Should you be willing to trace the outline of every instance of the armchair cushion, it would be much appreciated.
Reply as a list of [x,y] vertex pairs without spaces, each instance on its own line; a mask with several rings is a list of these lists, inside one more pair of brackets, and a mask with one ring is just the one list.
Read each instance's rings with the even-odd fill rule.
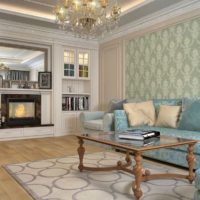
[[106,113],[103,118],[103,130],[106,131],[114,131],[114,113]]
[[84,111],[86,112],[81,112],[80,114],[80,118],[81,122],[83,122],[91,120],[103,119],[103,117],[105,113],[106,112],[100,111]]
[[104,130],[103,129],[103,119],[96,119],[98,120],[93,120],[85,121],[84,124],[84,128],[89,129],[100,131]]

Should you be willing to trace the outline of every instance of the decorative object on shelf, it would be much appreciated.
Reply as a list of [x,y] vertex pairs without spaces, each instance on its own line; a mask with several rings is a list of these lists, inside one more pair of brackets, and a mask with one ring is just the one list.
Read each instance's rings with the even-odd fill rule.
[[51,89],[51,84],[52,86],[51,79],[51,72],[38,72],[38,76],[39,86],[40,89]]
[[0,75],[0,88],[3,88],[3,77],[4,76]]
[[3,63],[0,63],[0,71],[9,71],[9,67]]
[[68,92],[71,93],[72,93],[72,86],[68,86],[67,89]]
[[105,33],[110,31],[117,26],[120,18],[121,10],[120,6],[118,5],[117,0],[113,1],[105,0],[64,0],[64,3],[59,2],[54,9],[54,13],[56,18],[56,23],[59,24],[59,27],[65,30],[69,31],[73,33],[77,36],[83,38],[96,38]]
[[9,80],[3,80],[3,88],[10,88],[11,84],[11,81]]

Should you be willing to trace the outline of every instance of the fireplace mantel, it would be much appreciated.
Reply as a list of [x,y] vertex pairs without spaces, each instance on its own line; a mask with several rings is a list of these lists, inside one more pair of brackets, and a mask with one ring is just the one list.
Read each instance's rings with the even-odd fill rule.
[[17,88],[0,88],[0,94],[47,94],[52,92],[52,90],[50,89],[23,89],[19,88],[21,89]]

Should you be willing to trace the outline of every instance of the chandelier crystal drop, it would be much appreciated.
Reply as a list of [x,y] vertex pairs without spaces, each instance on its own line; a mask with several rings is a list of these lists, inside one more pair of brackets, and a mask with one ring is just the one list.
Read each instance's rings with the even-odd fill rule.
[[56,23],[59,24],[59,27],[68,32],[72,32],[75,36],[83,38],[97,38],[112,30],[117,27],[120,18],[121,10],[119,6],[116,1],[112,2],[107,0],[64,0],[59,2],[58,2],[54,9],[54,13],[56,17]]

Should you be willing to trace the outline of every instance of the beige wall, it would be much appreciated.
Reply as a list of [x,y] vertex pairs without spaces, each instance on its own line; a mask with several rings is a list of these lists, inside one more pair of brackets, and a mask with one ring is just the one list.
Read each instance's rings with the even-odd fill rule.
[[105,44],[100,46],[100,107],[102,110],[106,110],[109,102],[111,99],[118,98],[122,98],[123,93],[122,90],[122,69],[122,52],[123,54],[122,45],[122,41],[120,40],[116,40],[109,43],[109,42]]

